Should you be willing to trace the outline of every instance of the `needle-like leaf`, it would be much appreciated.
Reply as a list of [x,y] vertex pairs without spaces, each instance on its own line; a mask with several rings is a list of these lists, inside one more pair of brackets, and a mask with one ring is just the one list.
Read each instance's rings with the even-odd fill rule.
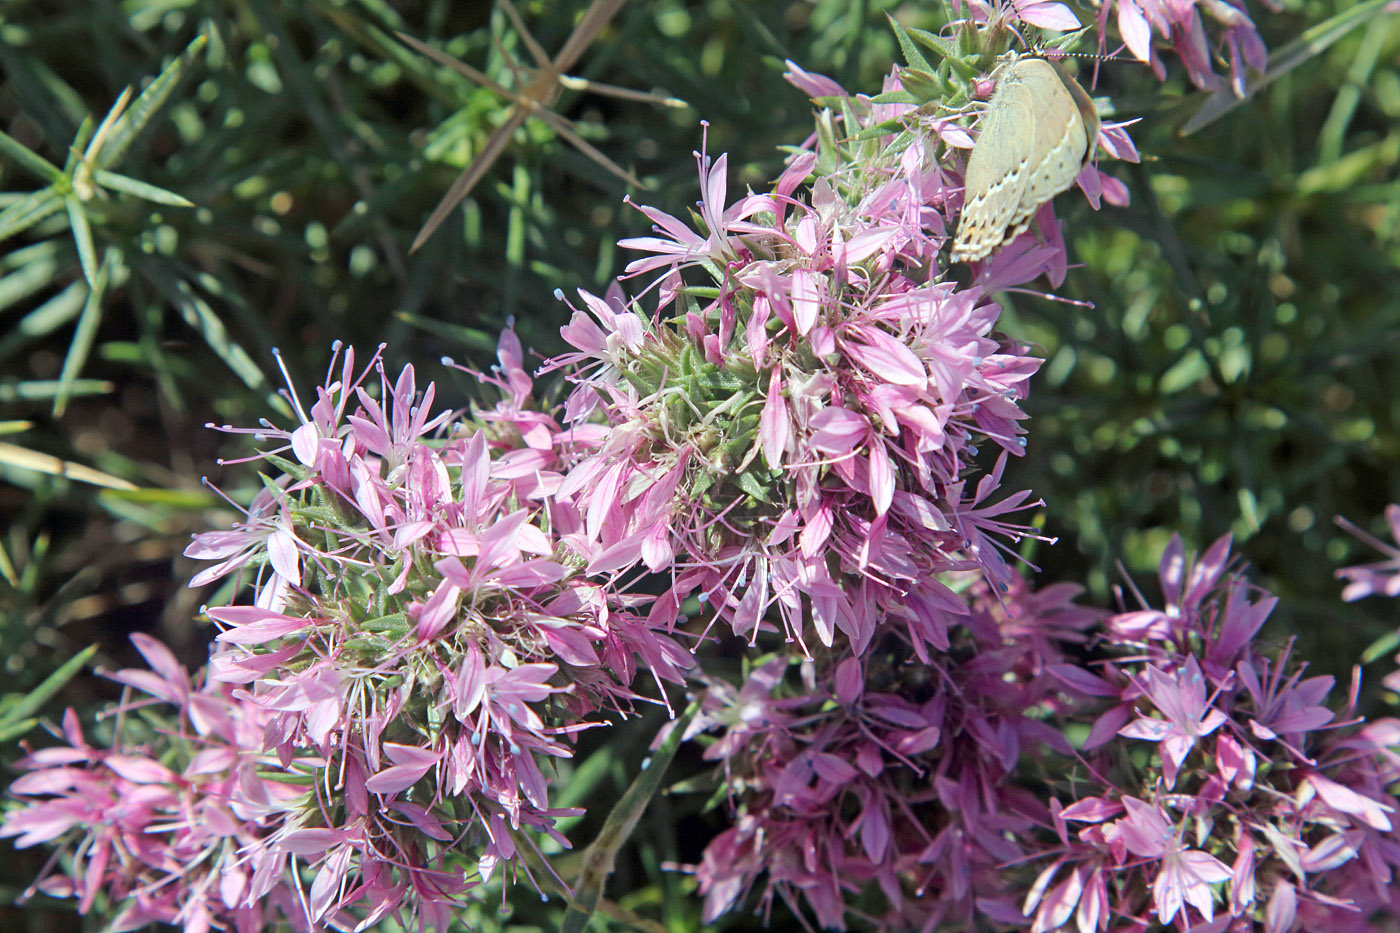
[[8,466],[70,479],[76,481],[118,490],[134,490],[138,487],[125,480],[81,464],[7,443],[0,443],[0,463]]
[[1270,54],[1268,71],[1264,75],[1252,77],[1247,83],[1243,96],[1237,96],[1228,84],[1211,93],[1200,107],[1181,129],[1181,136],[1189,135],[1205,127],[1247,100],[1260,90],[1307,61],[1320,54],[1352,30],[1387,12],[1392,0],[1367,0],[1350,8],[1307,30],[1298,38]]
[[94,180],[103,186],[150,202],[179,207],[195,207],[194,203],[178,194],[140,180],[106,170],[99,170],[93,175]]
[[0,155],[6,156],[50,184],[60,180],[63,171],[4,132],[0,130]]
[[93,138],[93,144],[89,149],[94,170],[108,168],[116,164],[165,102],[208,42],[208,33],[202,33],[187,45],[184,51],[162,70],[129,107],[125,108],[126,94],[122,97],[109,115],[110,127],[106,125]]
[[416,50],[512,102],[511,113],[469,165],[459,176],[435,208],[413,241],[411,251],[417,250],[434,233],[481,179],[504,150],[511,136],[529,116],[539,117],[575,148],[625,182],[640,187],[640,181],[582,138],[568,121],[549,110],[564,87],[563,76],[627,0],[594,0],[552,62],[529,32],[510,0],[499,1],[539,68],[531,81],[520,92],[505,88],[470,66],[406,34],[399,33],[400,39]]
[[90,290],[69,347],[60,375],[58,392],[54,400],[52,411],[55,418],[63,417],[74,384],[89,355],[96,336],[102,313],[102,301],[113,271],[120,263],[120,250],[110,249],[104,255],[101,265],[89,279]]
[[95,643],[77,653],[32,690],[12,702],[6,703],[0,711],[0,742],[11,742],[28,732],[37,724],[36,716],[47,703],[61,692],[63,687],[86,666],[97,652],[98,647]]
[[98,263],[95,245],[83,202],[77,195],[69,195],[64,202],[68,215],[74,240],[84,277],[90,286],[94,285],[98,270]]
[[51,186],[31,193],[0,212],[0,242],[26,230],[64,207],[64,197]]

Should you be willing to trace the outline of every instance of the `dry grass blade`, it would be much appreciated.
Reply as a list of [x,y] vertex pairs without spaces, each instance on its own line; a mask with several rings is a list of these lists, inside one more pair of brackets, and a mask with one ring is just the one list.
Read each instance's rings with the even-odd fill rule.
[[417,251],[430,237],[482,178],[504,150],[511,136],[529,115],[527,110],[517,107],[508,120],[497,129],[464,172],[459,175],[415,237],[409,252]]
[[570,69],[598,34],[625,4],[626,0],[594,0],[565,44],[553,61],[553,68],[556,73],[562,74]]
[[0,443],[0,463],[11,467],[54,476],[65,477],[72,480],[117,490],[134,491],[139,488],[128,481],[72,461],[66,461],[54,456],[7,443]]
[[539,115],[574,147],[624,182],[639,188],[645,187],[640,180],[616,163],[574,131],[567,122],[553,113],[546,112]]
[[559,75],[558,80],[561,87],[571,90],[580,91],[626,100],[649,103],[672,108],[682,108],[690,106],[687,102],[679,98],[657,94],[656,92],[641,91],[567,75]]
[[548,55],[529,31],[520,15],[510,0],[499,0],[500,5],[516,29],[522,41],[536,63],[536,67],[542,70],[549,70],[553,64]]
[[473,67],[437,49],[406,33],[398,32],[397,37],[416,51],[437,62],[456,71],[476,83],[507,99],[519,103],[525,100],[522,96],[504,87]]
[[404,33],[398,33],[400,39],[414,49],[510,101],[513,109],[507,119],[451,186],[415,237],[410,250],[415,251],[434,233],[481,179],[504,150],[509,138],[528,116],[538,116],[580,152],[627,183],[641,187],[640,181],[582,138],[569,122],[549,109],[563,88],[563,72],[572,66],[627,0],[594,0],[552,62],[530,33],[510,0],[499,1],[539,67],[534,79],[519,92],[506,89],[476,69]]

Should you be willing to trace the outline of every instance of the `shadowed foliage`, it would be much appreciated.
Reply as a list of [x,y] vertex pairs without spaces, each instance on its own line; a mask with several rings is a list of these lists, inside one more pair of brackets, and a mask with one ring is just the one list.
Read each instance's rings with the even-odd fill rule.
[[[124,4],[18,0],[0,18],[0,435],[0,643],[5,694],[32,691],[89,644],[106,668],[131,665],[130,632],[154,632],[198,665],[210,632],[193,621],[206,594],[186,588],[194,566],[181,555],[191,533],[228,525],[235,513],[201,481],[207,475],[243,504],[261,483],[251,467],[215,466],[248,450],[204,423],[247,424],[290,409],[269,372],[276,347],[299,386],[315,384],[337,340],[368,350],[385,342],[391,369],[412,361],[445,398],[468,402],[475,381],[432,363],[444,356],[488,368],[500,329],[512,319],[523,343],[545,357],[561,349],[558,289],[603,291],[629,259],[614,244],[650,228],[622,199],[629,187],[566,140],[549,120],[526,114],[465,200],[416,251],[409,248],[432,212],[508,118],[511,101],[403,42],[401,32],[519,92],[536,62],[515,20],[490,2],[335,0],[130,0]],[[1162,85],[1130,63],[1103,63],[1093,93],[1132,118],[1142,165],[1104,164],[1132,190],[1132,206],[1093,211],[1072,193],[1057,202],[1075,268],[1060,291],[1083,307],[1013,295],[998,329],[1034,344],[1047,361],[1030,394],[1029,450],[1003,480],[1046,499],[1041,528],[1060,543],[1026,552],[1046,580],[1085,580],[1095,603],[1110,604],[1120,570],[1149,574],[1173,531],[1198,549],[1226,531],[1282,604],[1271,624],[1319,668],[1342,675],[1362,649],[1395,626],[1394,603],[1357,603],[1339,626],[1333,568],[1370,557],[1331,521],[1339,513],[1378,533],[1384,504],[1400,499],[1400,228],[1397,33],[1388,18],[1348,34],[1191,137],[1177,133],[1203,99],[1179,73]],[[549,105],[605,156],[647,187],[630,195],[679,215],[697,198],[693,157],[706,120],[710,153],[729,152],[731,190],[767,184],[811,127],[811,103],[781,78],[784,58],[873,95],[899,52],[884,15],[930,30],[942,21],[934,4],[835,0],[660,0],[624,4],[578,56],[570,74],[689,105],[622,99],[566,83]],[[694,862],[716,825],[697,797],[657,795],[608,881],[614,929],[699,930],[694,881],[662,865]],[[583,739],[559,805],[589,806],[576,838],[591,839],[645,757],[657,715],[643,728]],[[519,18],[547,54],[563,48],[587,5],[580,0],[521,0]],[[487,897],[472,929],[550,930],[563,914],[525,889],[505,914]],[[0,905],[2,930],[87,930],[67,904],[38,897],[23,909]],[[1344,4],[1303,1],[1259,22],[1269,49],[1278,49]],[[41,711],[49,720],[115,695],[110,682],[81,674]],[[8,905],[38,873],[43,855],[28,849],[0,870],[0,903]],[[677,753],[673,777],[702,770],[690,746]],[[737,910],[722,926],[745,930],[760,923]],[[771,928],[796,928],[779,904]]]

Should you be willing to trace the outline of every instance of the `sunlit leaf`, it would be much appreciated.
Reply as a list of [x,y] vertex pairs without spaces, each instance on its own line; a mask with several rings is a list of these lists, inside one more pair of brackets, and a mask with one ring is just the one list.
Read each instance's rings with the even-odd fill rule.
[[[11,384],[0,383],[0,403],[9,404],[20,402],[35,402],[54,399],[59,393],[60,383],[56,380],[26,380]],[[69,387],[69,397],[112,394],[116,384],[108,380],[88,379],[75,379]],[[4,423],[0,423],[0,434],[7,433],[4,427]]]
[[29,228],[62,209],[64,205],[64,197],[51,186],[31,193],[0,212],[0,242]]
[[178,194],[148,183],[113,172],[99,169],[93,176],[95,181],[110,189],[123,192],[137,198],[156,203],[180,207],[195,207],[194,203]]
[[85,146],[75,141],[73,150],[82,150],[82,162],[90,164],[94,162],[115,130],[131,101],[133,94],[132,87],[124,88],[96,128]]
[[[16,263],[14,271],[0,278],[0,309],[8,308],[52,284],[69,262],[66,245],[49,239],[11,254]],[[23,320],[18,328],[11,325],[11,333],[0,339],[0,346],[8,341],[15,331],[24,327]]]
[[151,279],[166,299],[176,307],[187,324],[198,332],[213,352],[251,389],[260,390],[266,387],[266,378],[242,346],[231,338],[226,327],[212,306],[196,293],[189,283],[174,278],[150,262],[142,266],[143,273]]
[[69,217],[72,234],[84,276],[90,286],[95,284],[98,267],[98,261],[94,242],[84,203],[75,195],[70,195],[64,202]]
[[566,914],[561,927],[562,933],[582,933],[598,904],[608,877],[612,872],[618,850],[626,842],[660,785],[666,770],[679,747],[687,726],[699,708],[699,702],[695,701],[673,721],[669,723],[667,736],[609,814],[602,829],[584,853],[583,866],[574,888],[575,897]]
[[49,701],[59,694],[65,685],[88,664],[98,650],[98,646],[94,644],[77,653],[30,691],[13,702],[8,702],[0,713],[0,742],[10,742],[28,729],[18,729],[23,720],[37,715]]
[[137,489],[135,485],[125,480],[84,465],[8,443],[0,443],[0,464],[47,475],[62,477],[79,482],[115,489]]

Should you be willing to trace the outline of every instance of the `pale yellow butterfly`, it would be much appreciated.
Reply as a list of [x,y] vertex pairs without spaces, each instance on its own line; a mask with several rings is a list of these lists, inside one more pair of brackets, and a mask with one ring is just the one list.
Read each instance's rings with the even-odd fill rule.
[[1072,185],[1091,157],[1100,122],[1093,101],[1080,85],[1056,63],[1040,57],[1018,56],[1000,65],[992,74],[997,86],[981,119],[980,132],[966,169],[965,199],[952,250],[952,260],[965,262],[981,260],[1025,231],[1041,205]]

